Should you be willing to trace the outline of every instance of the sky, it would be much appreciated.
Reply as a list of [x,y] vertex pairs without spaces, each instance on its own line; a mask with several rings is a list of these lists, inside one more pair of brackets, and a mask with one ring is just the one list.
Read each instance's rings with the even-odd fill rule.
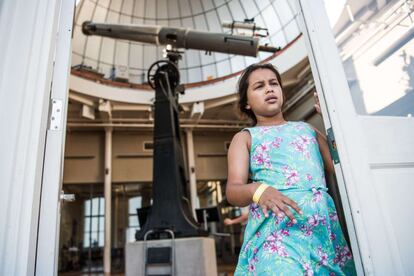
[[330,23],[331,27],[334,25],[338,18],[346,2],[345,0],[324,0],[324,2],[328,16]]

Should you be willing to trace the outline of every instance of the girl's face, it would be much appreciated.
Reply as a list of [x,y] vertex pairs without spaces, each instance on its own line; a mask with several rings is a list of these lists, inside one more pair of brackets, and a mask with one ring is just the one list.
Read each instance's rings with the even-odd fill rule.
[[283,96],[281,87],[274,72],[268,69],[257,69],[251,73],[248,80],[247,99],[247,104],[246,108],[251,109],[258,119],[261,117],[269,118],[279,114],[281,111],[283,103]]

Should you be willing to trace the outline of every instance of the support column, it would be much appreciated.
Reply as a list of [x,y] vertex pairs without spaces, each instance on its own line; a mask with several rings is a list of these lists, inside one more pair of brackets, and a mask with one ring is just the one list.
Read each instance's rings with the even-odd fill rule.
[[190,191],[192,210],[195,218],[195,209],[199,208],[200,207],[199,203],[199,199],[197,193],[197,185],[195,169],[194,145],[193,140],[193,133],[192,129],[186,129],[187,150],[188,160],[189,179],[190,187]]
[[104,273],[110,273],[111,269],[111,188],[112,184],[111,180],[112,162],[112,128],[105,128],[105,171],[104,186],[105,208],[105,222],[104,235],[105,239],[104,246]]
[[114,228],[113,226],[114,232],[114,239],[113,244],[115,248],[118,248],[119,246],[119,240],[120,238],[118,234],[119,222],[119,218],[118,211],[116,210],[120,210],[119,205],[120,205],[119,200],[118,189],[115,189],[114,200],[114,215],[113,222]]

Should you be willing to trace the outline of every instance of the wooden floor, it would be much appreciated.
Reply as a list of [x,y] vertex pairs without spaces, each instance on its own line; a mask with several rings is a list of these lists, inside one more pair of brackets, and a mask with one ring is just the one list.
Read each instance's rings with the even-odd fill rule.
[[[59,276],[125,276],[125,274],[121,273],[122,274],[116,273],[116,274],[98,273],[85,273],[77,272],[79,273],[73,272],[75,273],[66,272],[64,273],[58,273]],[[229,272],[218,272],[218,276],[232,276],[234,275],[233,271]]]
[[[92,273],[74,272],[62,272],[57,274],[60,276],[125,276],[125,274],[123,273],[115,273],[111,274],[101,273]],[[218,268],[218,276],[233,276],[235,267],[232,265],[220,265]]]
[[116,273],[117,274],[105,273],[91,273],[73,272],[66,272],[62,273],[58,273],[58,275],[65,276],[87,276],[85,275],[92,276],[123,276],[126,274],[120,273],[122,274]]

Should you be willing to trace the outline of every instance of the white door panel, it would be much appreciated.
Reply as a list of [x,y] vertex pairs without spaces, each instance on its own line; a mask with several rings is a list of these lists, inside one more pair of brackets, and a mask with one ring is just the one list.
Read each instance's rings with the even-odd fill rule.
[[359,120],[361,123],[364,130],[365,141],[368,161],[373,168],[380,166],[403,166],[408,165],[413,166],[414,146],[414,119],[406,117],[370,116],[359,116]]
[[63,162],[66,131],[66,120],[69,85],[71,46],[72,23],[75,4],[73,0],[69,1],[58,1],[59,15],[59,23],[56,38],[56,48],[54,60],[53,77],[50,96],[49,123],[46,136],[45,153],[45,160],[43,166],[43,173],[38,235],[37,240],[36,263],[35,274],[40,276],[57,275],[58,269],[58,262],[60,222],[60,199],[62,187],[63,175]]
[[[315,84],[320,98],[325,125],[333,129],[341,163],[335,165],[340,190],[358,274],[363,275],[414,275],[414,263],[412,259],[414,252],[414,241],[411,232],[414,227],[414,218],[411,207],[414,193],[414,117],[378,116],[359,115],[358,102],[355,102],[355,84],[359,84],[357,92],[365,92],[367,83],[363,78],[368,74],[359,74],[362,69],[358,67],[364,61],[363,52],[359,52],[356,59],[347,60],[346,73],[324,9],[323,0],[296,0],[300,14],[299,18],[306,41]],[[380,65],[384,68],[394,60],[401,62],[394,53]],[[403,60],[407,66],[409,52],[402,46],[404,53]],[[349,68],[353,69],[354,79],[349,78]],[[386,82],[383,76],[377,78],[378,82]],[[380,67],[371,64],[370,66],[380,72]],[[368,105],[366,93],[363,104]],[[392,93],[392,90],[380,91],[384,96],[384,92]],[[409,107],[410,103],[405,101],[405,108]],[[397,0],[389,5],[399,4]],[[378,37],[378,41],[387,34]],[[371,6],[377,4],[369,2]]]
[[375,199],[378,203],[379,210],[365,206],[371,212],[381,214],[378,222],[373,221],[368,227],[373,228],[369,235],[370,243],[374,244],[378,252],[373,254],[379,261],[374,263],[376,273],[384,275],[411,275],[414,270],[414,263],[411,256],[414,250],[414,240],[411,235],[414,228],[414,219],[411,206],[414,193],[414,122],[413,118],[399,117],[359,116],[364,132],[364,143],[366,147],[364,153],[366,155],[374,185],[371,195],[372,199],[368,203]]
[[[412,230],[414,227],[414,221],[412,211],[412,206],[414,190],[413,180],[414,178],[414,166],[410,168],[407,167],[399,168],[391,166],[387,168],[385,167],[378,169],[373,169],[372,173],[376,184],[374,193],[377,197],[380,204],[380,210],[376,210],[382,214],[381,220],[377,222],[377,227],[385,229],[386,236],[375,239],[372,237],[370,242],[379,244],[381,255],[387,258],[384,263],[384,270],[377,269],[375,270],[385,274],[386,268],[394,268],[389,271],[388,275],[411,275],[414,270],[414,263],[412,259],[414,244],[414,240],[412,237]],[[393,266],[388,265],[392,259]]]

